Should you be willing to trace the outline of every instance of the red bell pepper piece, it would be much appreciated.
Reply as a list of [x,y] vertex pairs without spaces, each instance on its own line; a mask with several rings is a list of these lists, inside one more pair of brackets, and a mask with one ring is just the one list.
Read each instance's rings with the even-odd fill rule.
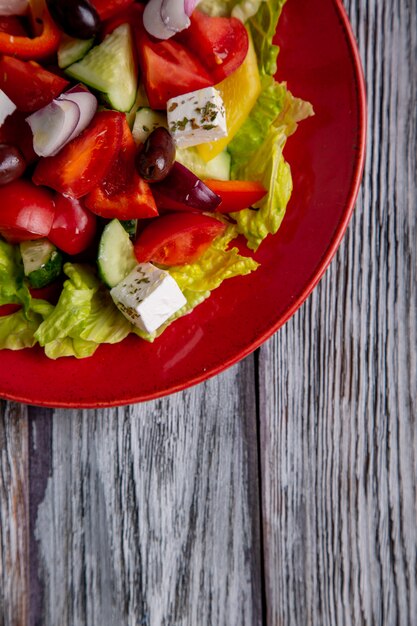
[[15,36],[27,36],[27,33],[19,17],[15,16],[0,16],[0,32]]
[[227,181],[209,179],[203,181],[211,190],[220,196],[222,200],[215,212],[226,213],[236,212],[250,207],[258,202],[265,196],[267,192],[263,186],[259,183],[254,181],[231,180]]
[[134,164],[136,153],[136,146],[132,134],[125,118],[124,117],[122,142],[121,149],[105,179],[92,191],[84,198],[85,206],[97,215],[106,218],[117,218],[122,220],[154,217],[158,215],[158,211],[150,187],[137,173]]
[[79,198],[89,193],[106,177],[119,152],[122,138],[124,114],[116,111],[102,111],[97,113],[87,128],[77,137],[64,146],[56,155],[41,159],[38,164],[33,175],[33,181],[38,185],[45,185],[65,195],[75,198]]
[[27,60],[32,59],[43,59],[53,54],[58,48],[60,42],[61,32],[55,24],[46,8],[42,16],[43,25],[43,29],[40,35],[33,38],[27,36],[17,35],[6,32],[0,32],[0,53],[10,55],[17,56],[18,58]]
[[69,84],[67,80],[45,69],[35,62],[31,61],[23,61],[14,57],[6,55],[0,58],[0,87],[14,103],[19,111],[27,113],[33,112],[43,107],[48,104],[55,98],[62,93]]

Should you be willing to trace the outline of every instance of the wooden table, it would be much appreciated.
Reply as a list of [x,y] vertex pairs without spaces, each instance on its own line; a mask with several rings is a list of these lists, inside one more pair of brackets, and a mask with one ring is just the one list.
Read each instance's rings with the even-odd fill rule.
[[71,411],[42,409],[0,402],[0,624],[7,626],[251,626],[265,623],[271,626],[408,625],[417,624],[417,500],[417,326],[416,181],[417,13],[415,0],[347,0],[346,5],[359,43],[367,79],[369,104],[369,143],[364,181],[352,222],[341,247],[319,287],[292,320],[254,355],[210,381],[162,400],[117,409]]

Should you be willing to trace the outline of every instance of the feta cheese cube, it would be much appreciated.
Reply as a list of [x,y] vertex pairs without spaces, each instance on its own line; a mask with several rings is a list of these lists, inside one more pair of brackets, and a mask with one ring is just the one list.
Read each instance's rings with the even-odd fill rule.
[[3,124],[7,117],[15,111],[17,107],[4,91],[0,89],[0,126]]
[[227,129],[225,109],[220,93],[213,87],[209,87],[169,99],[167,105],[168,127],[176,143],[179,148],[189,147],[213,141],[227,136]]
[[161,270],[149,263],[143,263],[136,266],[124,280],[110,290],[110,294],[119,310],[136,326],[142,330],[152,334],[156,330],[174,314],[186,304],[186,300],[177,283],[167,271]]

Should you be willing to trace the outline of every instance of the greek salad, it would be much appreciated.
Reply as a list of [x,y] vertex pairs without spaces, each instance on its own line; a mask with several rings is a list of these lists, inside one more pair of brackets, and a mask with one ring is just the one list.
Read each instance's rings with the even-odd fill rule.
[[[283,156],[284,145],[301,120],[313,114],[311,105],[291,95],[285,84],[275,81],[278,49],[272,42],[284,0],[74,0],[0,0],[0,348],[17,350],[40,345],[50,359],[68,356],[90,357],[101,343],[118,343],[131,333],[152,342],[174,321],[200,305],[224,280],[254,272],[259,267],[252,254],[267,236],[277,233],[292,191],[291,169]],[[239,236],[246,246],[234,243]]]

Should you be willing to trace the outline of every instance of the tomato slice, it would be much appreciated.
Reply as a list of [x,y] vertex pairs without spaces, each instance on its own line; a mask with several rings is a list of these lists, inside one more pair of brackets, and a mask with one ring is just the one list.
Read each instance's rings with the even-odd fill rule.
[[182,31],[177,37],[201,62],[205,66],[215,83],[221,82],[225,78],[238,69],[245,59],[249,48],[249,41],[246,29],[240,20],[232,17],[211,17],[195,9],[190,19],[191,23],[189,28]]
[[20,179],[0,187],[0,234],[11,243],[17,243],[22,241],[40,238],[48,236],[52,226],[55,211],[53,197],[49,190],[37,187],[30,181]]
[[208,187],[222,198],[221,204],[217,207],[216,212],[227,213],[239,211],[250,207],[264,197],[267,192],[263,186],[259,183],[254,181],[248,181],[236,180],[224,181],[208,179],[203,181]]
[[224,232],[226,225],[216,219],[203,214],[195,213],[170,213],[154,220],[140,233],[134,245],[136,258],[140,262],[146,262],[150,261],[168,266],[191,263],[197,260],[210,245],[215,238]]
[[101,20],[106,20],[113,17],[119,13],[124,10],[132,4],[134,0],[90,0],[92,4],[96,10]]
[[60,249],[69,254],[73,255],[81,253],[89,247],[94,239],[96,231],[96,216],[86,208],[80,200],[57,194],[55,197],[55,214],[53,223],[48,237],[50,241]]
[[167,101],[173,97],[213,85],[215,82],[193,52],[189,51],[186,47],[177,41],[172,40],[160,41],[149,36],[143,25],[142,19],[135,22],[135,31],[139,62],[146,92],[152,109],[165,109]]
[[124,114],[113,111],[102,111],[97,113],[90,124],[79,136],[63,147],[57,155],[39,160],[33,176],[33,181],[38,185],[46,185],[63,194],[78,198],[84,196],[95,188],[106,176],[120,149],[122,135]]
[[85,204],[94,214],[107,218],[117,218],[122,220],[154,217],[158,215],[156,204],[149,186],[136,172],[134,161],[137,149],[132,134],[125,117],[123,123],[123,132],[121,148],[106,178],[91,192],[85,197]]
[[36,111],[49,103],[61,93],[69,84],[67,80],[45,69],[33,61],[25,61],[9,56],[5,55],[0,58],[0,87],[14,103],[19,111],[28,113]]

